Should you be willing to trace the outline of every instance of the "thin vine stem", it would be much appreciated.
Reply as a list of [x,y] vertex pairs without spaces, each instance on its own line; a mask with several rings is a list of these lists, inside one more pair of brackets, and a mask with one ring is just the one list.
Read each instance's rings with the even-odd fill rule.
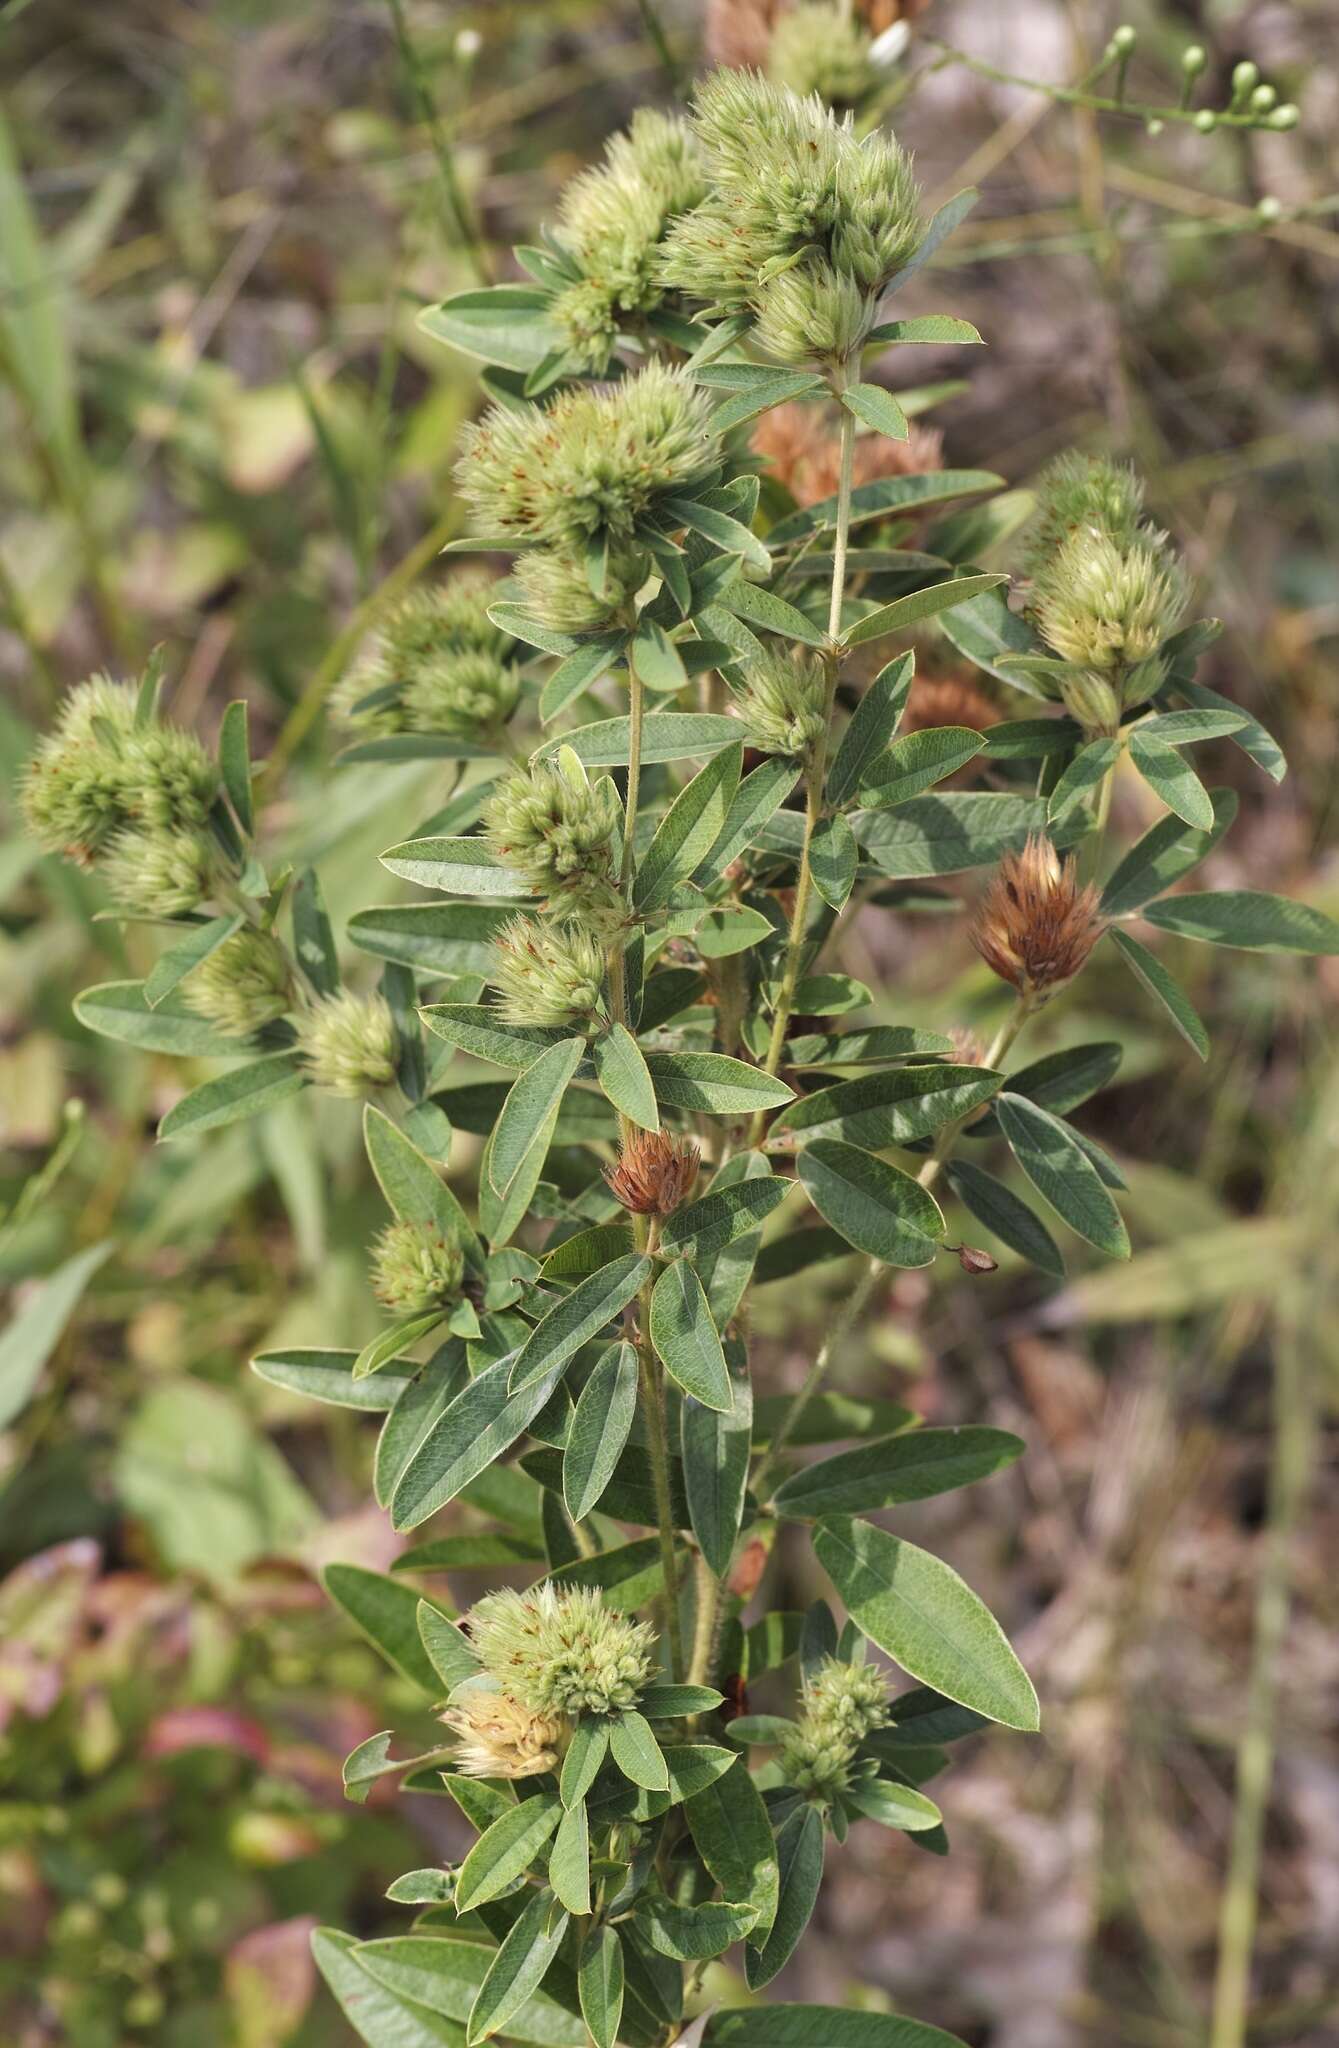
[[[1009,72],[962,51],[939,36],[925,34],[922,41],[942,52],[938,65],[957,65],[991,82],[1016,87],[1042,95],[1058,103],[1088,109],[1144,124],[1151,121],[1196,126],[1201,110],[1175,104],[1134,103],[1124,98],[1093,93],[1082,85],[1066,86]],[[1214,109],[1216,126],[1244,129],[1267,127],[1258,114],[1223,109]]]

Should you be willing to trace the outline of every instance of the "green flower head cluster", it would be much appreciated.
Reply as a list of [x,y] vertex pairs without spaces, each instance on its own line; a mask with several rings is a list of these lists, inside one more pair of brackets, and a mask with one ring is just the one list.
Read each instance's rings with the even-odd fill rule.
[[831,0],[802,0],[780,16],[773,27],[767,54],[767,74],[776,83],[801,96],[815,94],[829,104],[857,107],[880,81],[880,71],[872,56],[873,40],[862,21],[849,9],[831,4]]
[[645,108],[636,113],[628,131],[607,143],[603,162],[574,179],[564,193],[560,210],[560,240],[581,276],[554,297],[549,312],[565,336],[568,351],[577,367],[592,372],[606,369],[622,317],[654,309],[664,295],[654,273],[654,257],[670,220],[705,197],[705,181],[695,135],[683,120]]
[[302,1015],[298,1025],[299,1046],[304,1066],[316,1085],[343,1097],[360,1098],[376,1088],[386,1086],[395,1078],[398,1045],[393,1016],[381,994],[361,995],[346,991],[323,999]]
[[488,606],[496,593],[488,578],[466,573],[438,586],[410,592],[383,618],[366,654],[332,702],[332,713],[342,725],[368,736],[403,733],[442,734],[463,739],[502,728],[513,713],[519,696],[519,675],[506,657],[511,641],[488,617]]
[[499,995],[499,1013],[510,1023],[551,1028],[590,1028],[600,1008],[605,967],[605,952],[595,935],[576,924],[555,924],[521,916],[508,921],[494,939],[496,962],[490,977]]
[[826,730],[826,674],[820,658],[799,648],[787,654],[769,649],[743,665],[742,680],[735,690],[736,711],[746,730],[749,744],[763,752],[804,757]]
[[782,1742],[779,1763],[788,1783],[813,1798],[829,1802],[848,1786],[850,1768],[864,1739],[887,1720],[888,1694],[884,1676],[874,1667],[864,1663],[844,1663],[829,1657],[804,1689],[801,1717]]
[[[692,491],[717,474],[720,440],[710,429],[711,397],[681,374],[654,364],[604,391],[569,386],[548,405],[519,411],[497,405],[464,433],[464,452],[457,472],[462,494],[486,529],[540,545],[551,553],[539,564],[529,560],[520,572],[521,588],[546,623],[567,629],[607,624],[645,580],[649,565],[637,544],[639,533],[656,522],[668,497]],[[593,551],[601,566],[595,573],[587,568]]]
[[65,854],[87,866],[105,860],[107,880],[119,907],[132,915],[175,917],[194,909],[209,896],[216,858],[207,830],[209,814],[218,792],[218,774],[205,749],[192,735],[157,721],[136,722],[137,689],[97,675],[75,688],[66,699],[54,731],[40,743],[25,773],[21,799],[27,826],[44,850]]
[[607,780],[593,786],[576,758],[565,752],[555,761],[541,761],[502,779],[486,807],[484,823],[490,849],[502,864],[516,872],[533,892],[544,896],[555,910],[588,920],[613,913],[618,907],[613,838],[621,816],[616,790]]
[[288,965],[282,947],[267,933],[243,928],[228,938],[207,957],[184,984],[183,994],[189,1006],[229,1036],[247,1037],[284,1014],[291,1007],[292,995]]
[[1026,560],[1031,577],[1030,612],[1039,633],[1058,657],[1089,673],[1060,686],[1069,708],[1084,726],[1111,725],[1122,709],[1143,701],[1158,687],[1166,669],[1157,652],[1184,615],[1188,594],[1185,573],[1167,535],[1143,517],[1142,488],[1128,467],[1069,454],[1051,465],[1040,481],[1038,517]]
[[469,1635],[486,1673],[513,1699],[532,1713],[569,1715],[618,1713],[634,1707],[653,1670],[654,1633],[650,1626],[604,1608],[598,1588],[556,1587],[546,1581],[523,1592],[508,1589],[488,1595],[474,1606],[468,1618]]
[[922,240],[918,192],[907,156],[893,139],[876,131],[861,140],[814,95],[804,98],[753,73],[723,70],[708,78],[697,93],[695,123],[712,183],[707,200],[671,224],[658,268],[663,282],[729,312],[752,311],[759,341],[783,361],[843,361],[875,325],[880,294]]
[[372,1250],[372,1285],[377,1298],[397,1315],[410,1315],[449,1305],[459,1298],[464,1274],[463,1248],[432,1223],[398,1220],[385,1227]]

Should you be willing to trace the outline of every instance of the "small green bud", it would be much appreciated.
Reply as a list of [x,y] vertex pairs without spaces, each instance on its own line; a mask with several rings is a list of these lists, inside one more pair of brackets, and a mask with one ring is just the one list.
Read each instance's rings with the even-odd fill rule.
[[118,908],[129,915],[154,919],[173,919],[198,909],[211,893],[215,870],[213,850],[203,834],[165,829],[148,831],[133,828],[118,834],[107,851],[104,866],[105,880]]
[[1252,92],[1250,100],[1251,112],[1258,114],[1269,113],[1276,105],[1277,95],[1275,88],[1268,84],[1261,84]]
[[1231,83],[1234,102],[1246,99],[1259,83],[1259,71],[1257,66],[1249,60],[1243,60],[1233,68]]
[[1276,108],[1269,114],[1266,125],[1273,131],[1286,131],[1295,128],[1300,120],[1300,112],[1296,105],[1285,104]]
[[499,994],[499,1012],[510,1023],[551,1028],[591,1028],[600,1010],[606,957],[597,937],[576,925],[560,925],[518,916],[507,923],[494,938],[496,961],[490,977]]
[[1181,68],[1183,73],[1191,78],[1196,77],[1203,73],[1207,66],[1208,60],[1207,52],[1202,45],[1192,44],[1184,49],[1181,59]]
[[603,597],[593,593],[584,560],[548,549],[529,550],[518,558],[513,573],[525,609],[539,622],[556,631],[577,633],[605,629],[626,615],[650,571],[648,558],[636,548],[611,549]]
[[464,1251],[434,1224],[399,1220],[385,1228],[373,1246],[372,1285],[378,1300],[397,1315],[413,1315],[458,1300],[464,1275]]
[[1155,139],[1165,132],[1165,124],[1162,120],[1152,116],[1145,123],[1146,134],[1151,138]]
[[530,889],[570,915],[609,914],[618,906],[612,837],[621,817],[616,794],[608,783],[592,786],[577,762],[544,762],[514,772],[499,784],[484,813],[488,844],[498,860],[518,874]]
[[486,1673],[513,1699],[532,1713],[578,1716],[584,1713],[606,1714],[632,1709],[652,1674],[653,1631],[650,1626],[605,1608],[598,1588],[560,1587],[545,1582],[521,1592],[509,1589],[490,1594],[476,1604],[467,1618],[468,1632]]
[[1256,210],[1257,217],[1263,225],[1273,225],[1283,217],[1283,208],[1281,202],[1273,195],[1267,195],[1258,202]]
[[1136,48],[1138,39],[1136,30],[1132,25],[1124,24],[1116,28],[1111,38],[1111,45],[1117,55],[1128,57]]
[[1111,683],[1101,675],[1088,671],[1076,671],[1061,678],[1059,684],[1060,699],[1069,713],[1087,734],[1112,734],[1118,729],[1120,718],[1120,699]]
[[788,269],[756,290],[756,339],[765,352],[783,363],[835,363],[845,361],[861,344],[874,323],[874,300],[826,260],[821,259]]
[[744,665],[742,683],[735,691],[736,711],[744,727],[749,744],[765,752],[804,758],[820,739],[826,727],[827,677],[823,662],[816,655],[800,649],[788,654],[769,650]]
[[872,56],[872,40],[861,22],[849,11],[820,0],[807,4],[802,0],[780,16],[773,27],[767,54],[767,76],[801,97],[816,93],[826,103],[857,107],[878,82],[878,71]]
[[358,1098],[393,1081],[396,1069],[397,1039],[391,1010],[381,994],[359,995],[347,991],[324,998],[298,1020],[299,1045],[304,1064],[315,1084],[341,1096]]
[[204,826],[218,791],[218,771],[200,741],[192,734],[168,725],[149,726],[132,735],[126,747],[128,775],[136,789],[130,799],[135,815],[148,826],[167,831]]
[[1205,108],[1200,110],[1195,114],[1193,124],[1197,131],[1203,134],[1207,134],[1215,131],[1218,125],[1218,115],[1214,110]]
[[811,1797],[831,1802],[849,1783],[849,1768],[865,1738],[887,1720],[888,1694],[885,1679],[875,1667],[863,1663],[847,1664],[829,1657],[804,1689],[801,1718],[782,1742],[779,1763],[788,1782]]
[[122,826],[134,824],[171,833],[204,824],[217,792],[217,771],[195,736],[163,724],[135,725],[137,690],[96,675],[68,695],[53,733],[40,743],[25,774],[21,797],[28,827],[43,847],[86,863],[99,856]]
[[573,180],[564,193],[560,210],[560,236],[582,277],[553,298],[548,314],[563,331],[569,352],[587,369],[599,373],[608,363],[622,315],[646,311],[659,303],[662,292],[653,270],[653,256],[671,218],[702,201],[706,189],[698,145],[691,129],[679,118],[643,108],[634,117],[629,130],[608,142],[602,163]]
[[243,928],[222,942],[187,979],[182,992],[190,1008],[213,1023],[228,1036],[248,1037],[285,1013],[292,999],[289,967],[282,948],[269,933]]

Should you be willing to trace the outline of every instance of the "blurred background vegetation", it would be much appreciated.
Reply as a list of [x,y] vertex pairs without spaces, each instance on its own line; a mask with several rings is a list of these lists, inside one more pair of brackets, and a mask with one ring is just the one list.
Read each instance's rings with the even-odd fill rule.
[[[270,836],[284,857],[318,861],[335,922],[393,893],[374,856],[441,798],[432,765],[331,771],[322,704],[382,601],[427,568],[459,518],[450,483],[456,429],[478,401],[476,368],[415,331],[420,306],[508,266],[565,181],[642,102],[669,104],[706,60],[766,47],[768,0],[114,0],[7,0],[0,33],[0,1286],[0,1834],[0,2036],[20,2048],[279,2048],[346,2038],[305,1957],[310,1915],[375,1932],[388,1878],[451,1847],[439,1801],[344,1803],[342,1753],[409,1710],[394,1681],[326,1605],[312,1573],[333,1555],[385,1566],[396,1542],[369,1509],[370,1423],[287,1396],[246,1372],[251,1352],[293,1342],[361,1343],[375,1326],[361,1250],[377,1220],[351,1106],[310,1096],[217,1136],[157,1149],[151,1132],[190,1070],[89,1037],[70,1012],[84,984],[148,969],[152,937],[100,921],[96,886],[20,838],[7,793],[64,688],[94,668],[131,673],[162,643],[174,717],[212,738],[229,699],[247,698],[257,754],[278,747]],[[1030,1456],[985,1488],[914,1510],[919,1538],[950,1557],[1004,1618],[1047,1703],[1041,1741],[981,1737],[951,1791],[949,1861],[855,1831],[785,1995],[899,2003],[983,2048],[1236,2048],[1234,1971],[1260,1894],[1250,2041],[1316,2048],[1339,2042],[1339,1636],[1333,1422],[1339,1331],[1337,967],[1183,947],[1176,963],[1215,1039],[1202,1069],[1108,962],[1055,1010],[1051,1042],[1119,1038],[1125,1061],[1088,1126],[1128,1167],[1135,1261],[1051,1286],[1013,1266],[978,1283],[907,1273],[841,1367],[845,1386],[1020,1430]],[[978,182],[984,198],[905,307],[967,316],[990,342],[960,385],[961,352],[920,350],[897,367],[936,393],[944,460],[1022,485],[1067,443],[1132,456],[1226,630],[1204,675],[1275,730],[1293,765],[1279,787],[1221,748],[1217,778],[1240,786],[1243,822],[1214,857],[1213,885],[1276,888],[1337,910],[1335,652],[1339,634],[1339,86],[1331,0],[1140,0],[1125,18],[1093,0],[871,0],[876,27],[912,17],[885,97],[932,196]],[[1173,100],[1185,43],[1205,46],[1204,104],[1221,105],[1244,57],[1303,115],[1293,133],[1155,133],[982,75],[1082,78],[1120,18],[1138,27],[1130,96]],[[900,1020],[970,1023],[988,990],[956,926],[868,910],[851,928],[848,958]],[[770,1384],[794,1385],[836,1265],[760,1297]],[[784,1550],[772,1567],[771,1605],[801,1606],[818,1591]],[[1210,2021],[1224,1895],[1229,1959]],[[948,649],[928,643],[921,669],[952,681]],[[1131,831],[1143,815],[1136,784],[1116,794]]]

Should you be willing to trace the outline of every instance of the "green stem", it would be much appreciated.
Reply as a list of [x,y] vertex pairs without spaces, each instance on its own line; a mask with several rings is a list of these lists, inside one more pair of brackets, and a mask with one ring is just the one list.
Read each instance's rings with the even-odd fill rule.
[[[845,407],[841,408],[839,477],[828,628],[829,645],[825,657],[827,675],[823,730],[805,764],[806,811],[805,830],[782,973],[763,1070],[774,1076],[779,1070],[796,993],[805,964],[807,919],[812,892],[811,847],[823,814],[824,786],[841,658],[839,640],[845,589],[854,464],[855,418]],[[750,1128],[749,1142],[756,1145],[762,1135],[766,1112],[756,1113]],[[845,387],[849,365],[834,375],[834,391],[839,395]]]
[[676,95],[680,92],[682,83],[679,66],[653,0],[638,0],[638,6],[647,35],[655,51],[671,89]]
[[720,1585],[703,1555],[699,1552],[696,1563],[697,1582],[694,1639],[688,1678],[691,1685],[710,1685],[714,1655],[717,1615]]
[[[650,1305],[653,1281],[649,1278],[638,1295],[638,1345],[641,1400],[646,1420],[648,1457],[651,1469],[664,1588],[667,1633],[669,1639],[672,1675],[676,1683],[684,1678],[685,1666],[669,1458],[664,1374],[649,1337]],[[653,1252],[656,1226],[654,1221],[643,1248]]]
[[397,46],[435,154],[454,238],[464,250],[479,283],[487,287],[492,281],[478,225],[461,188],[451,140],[445,129],[403,11],[402,0],[389,0]]
[[1103,777],[1099,789],[1092,827],[1079,848],[1078,858],[1080,878],[1084,881],[1095,880],[1100,865],[1102,850],[1110,815],[1116,770],[1119,764],[1119,756]]

